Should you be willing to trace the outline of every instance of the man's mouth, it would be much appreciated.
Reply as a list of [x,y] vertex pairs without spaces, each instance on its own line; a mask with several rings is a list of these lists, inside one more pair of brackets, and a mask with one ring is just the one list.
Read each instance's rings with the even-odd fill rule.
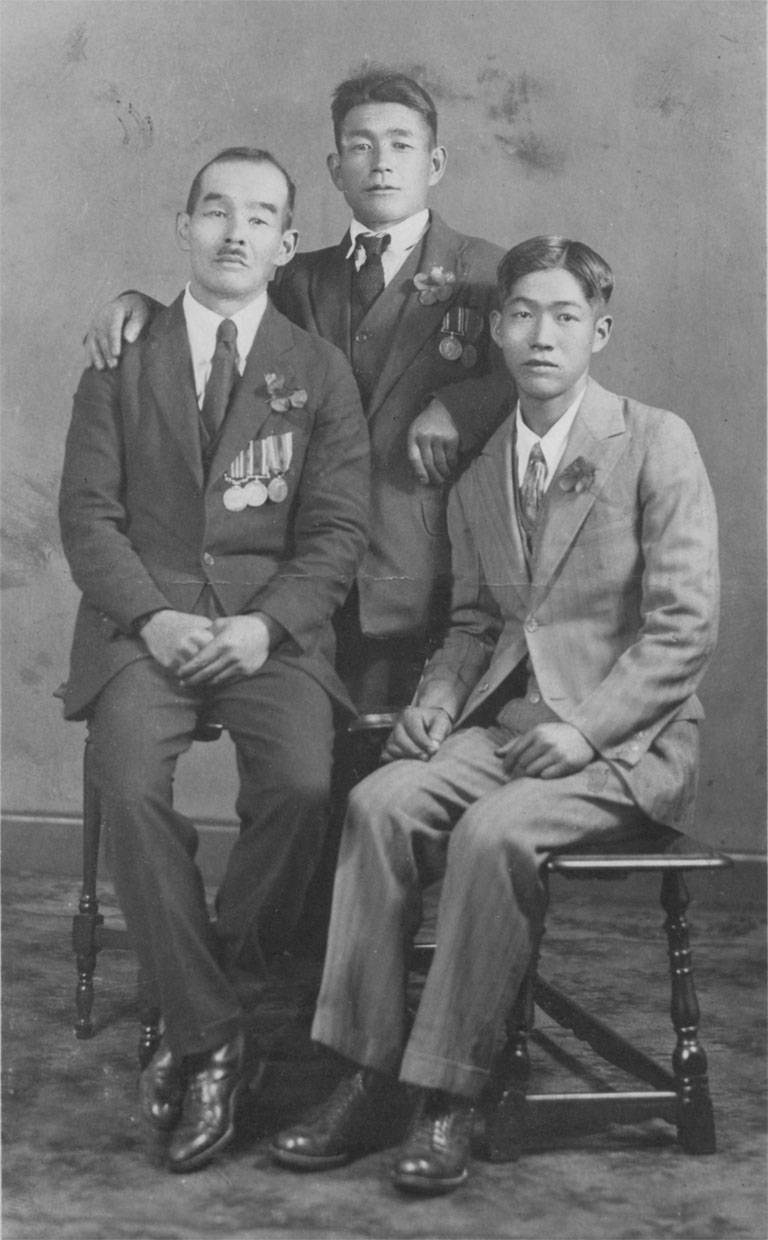
[[542,359],[531,359],[525,363],[525,366],[534,369],[557,369],[556,363]]
[[221,252],[217,257],[217,261],[221,263],[232,263],[244,266],[248,265],[243,255],[238,252],[230,251]]

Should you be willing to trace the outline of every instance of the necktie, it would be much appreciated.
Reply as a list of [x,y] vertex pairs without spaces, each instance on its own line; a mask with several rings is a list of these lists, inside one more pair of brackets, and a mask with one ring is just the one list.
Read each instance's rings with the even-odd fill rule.
[[206,386],[201,413],[202,421],[210,444],[215,441],[225,417],[229,400],[237,373],[236,366],[236,352],[237,330],[236,323],[225,318],[219,325],[209,378]]
[[354,258],[359,254],[361,248],[365,254],[365,260],[359,270],[355,266],[354,286],[359,308],[359,316],[361,319],[370,306],[383,290],[385,285],[383,267],[381,255],[391,242],[389,234],[378,235],[372,234],[360,234],[357,239]]
[[524,477],[520,490],[520,503],[522,523],[530,543],[536,526],[545,491],[545,484],[547,473],[547,466],[539,441],[531,448]]

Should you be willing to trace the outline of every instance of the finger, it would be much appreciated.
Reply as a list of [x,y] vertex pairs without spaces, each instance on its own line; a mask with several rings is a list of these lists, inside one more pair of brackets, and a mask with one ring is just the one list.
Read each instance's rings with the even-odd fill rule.
[[107,337],[107,362],[115,365],[121,354],[123,317],[120,315],[111,321]]
[[128,344],[134,342],[140,334],[142,326],[136,316],[131,312],[127,317],[123,327],[123,337]]
[[412,468],[418,480],[423,484],[427,484],[429,480],[427,472],[423,464],[421,450],[413,437],[409,434],[408,443],[408,458]]
[[442,483],[449,477],[451,472],[446,455],[443,441],[439,440],[434,440],[432,444],[432,451],[435,471],[438,476],[438,481]]
[[86,349],[86,355],[91,365],[96,369],[100,371],[105,368],[106,362],[101,349],[94,334],[89,333],[84,342]]
[[183,680],[198,674],[199,672],[213,669],[217,670],[221,667],[227,665],[229,661],[226,652],[214,640],[206,645],[191,658],[186,661],[180,666],[178,675]]

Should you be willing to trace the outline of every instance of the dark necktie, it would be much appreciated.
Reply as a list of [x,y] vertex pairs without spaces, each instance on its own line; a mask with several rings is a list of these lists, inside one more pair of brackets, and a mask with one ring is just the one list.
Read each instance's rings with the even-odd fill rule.
[[360,234],[357,238],[355,251],[353,257],[355,261],[361,249],[365,252],[365,260],[358,270],[355,266],[354,283],[355,291],[361,318],[383,290],[385,286],[383,266],[381,255],[391,242],[389,234],[378,235],[372,234]]
[[210,443],[216,440],[227,411],[228,404],[237,374],[236,357],[237,327],[233,320],[225,319],[219,325],[209,378],[205,390],[201,413],[202,421]]
[[547,473],[547,467],[540,443],[536,442],[531,448],[524,477],[520,490],[520,503],[522,524],[530,542],[536,527],[545,492],[545,484]]

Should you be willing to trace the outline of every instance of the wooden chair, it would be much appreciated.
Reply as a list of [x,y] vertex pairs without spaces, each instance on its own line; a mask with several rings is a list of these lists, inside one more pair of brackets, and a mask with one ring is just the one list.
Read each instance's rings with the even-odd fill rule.
[[[671,989],[670,1013],[676,1041],[671,1058],[671,1070],[657,1062],[538,974],[535,962],[507,1021],[507,1040],[489,1091],[485,1129],[486,1154],[494,1162],[514,1161],[521,1153],[528,1130],[540,1122],[547,1130],[560,1129],[569,1116],[587,1124],[632,1123],[658,1116],[676,1126],[679,1143],[690,1154],[713,1154],[716,1148],[715,1125],[707,1072],[707,1059],[698,1034],[700,1012],[695,988],[686,914],[689,897],[684,875],[690,871],[711,871],[731,865],[731,860],[686,836],[659,828],[659,836],[649,843],[649,852],[580,848],[552,856],[546,866],[547,878],[562,876],[568,878],[617,880],[651,872],[660,875],[660,897],[665,919]],[[527,1043],[533,1026],[534,1006],[586,1044],[603,1060],[620,1069],[645,1087],[632,1090],[607,1089],[601,1092],[529,1093],[531,1068]]]
[[[79,1039],[90,1039],[95,1032],[91,1017],[94,998],[94,976],[98,953],[104,945],[129,942],[126,931],[105,929],[103,916],[100,912],[97,891],[98,857],[103,823],[99,794],[94,780],[92,743],[89,730],[86,734],[83,762],[83,857],[82,888],[77,911],[73,918],[72,939],[77,971],[75,1036]],[[160,1013],[140,970],[138,981],[138,1000],[140,1027],[138,1058],[142,1068],[149,1062],[159,1039]],[[223,731],[221,724],[201,715],[193,735],[193,741],[210,742],[218,739]]]

